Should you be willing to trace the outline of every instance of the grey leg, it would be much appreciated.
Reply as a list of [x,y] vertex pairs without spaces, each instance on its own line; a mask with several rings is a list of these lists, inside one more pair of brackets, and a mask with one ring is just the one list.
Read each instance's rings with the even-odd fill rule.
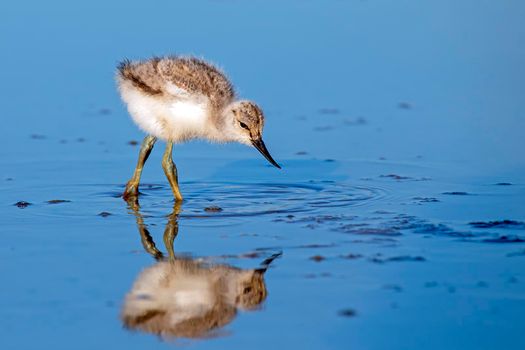
[[138,197],[138,190],[141,174],[145,163],[157,139],[154,136],[148,135],[143,140],[139,154],[139,158],[134,173],[132,177],[128,182],[126,186],[125,190],[123,194],[123,198],[127,201],[129,199]]

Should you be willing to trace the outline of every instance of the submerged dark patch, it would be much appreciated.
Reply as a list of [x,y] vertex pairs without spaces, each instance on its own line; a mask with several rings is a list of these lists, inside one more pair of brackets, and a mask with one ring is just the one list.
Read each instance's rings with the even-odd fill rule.
[[45,202],[49,204],[54,204],[67,203],[71,202],[70,200],[54,199],[53,200],[49,200]]
[[398,262],[423,262],[427,260],[424,257],[420,256],[410,256],[406,255],[402,256],[396,256],[392,257],[384,258],[380,255],[378,255],[372,258],[369,260],[375,263]]
[[496,238],[490,238],[482,240],[482,242],[489,243],[521,243],[525,242],[525,240],[520,237],[516,236],[507,236],[503,235],[505,236],[500,236]]
[[348,318],[357,316],[357,314],[356,310],[349,308],[345,309],[343,309],[339,311],[338,310],[338,315],[342,317],[348,317]]
[[491,221],[485,222],[481,221],[477,222],[470,222],[469,225],[470,225],[477,228],[508,228],[521,229],[525,229],[525,222],[523,222],[512,220],[497,220],[495,221]]

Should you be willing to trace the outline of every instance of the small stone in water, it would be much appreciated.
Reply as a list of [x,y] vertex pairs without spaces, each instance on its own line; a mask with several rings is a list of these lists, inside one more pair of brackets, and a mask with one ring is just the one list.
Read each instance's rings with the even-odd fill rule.
[[320,255],[315,255],[309,258],[309,259],[314,261],[316,262],[320,262],[326,259],[324,256]]
[[207,207],[203,210],[206,212],[220,212],[224,210],[218,206],[209,206],[211,207]]
[[14,205],[18,207],[18,208],[22,208],[22,209],[27,207],[33,204],[25,201],[20,201],[14,204]]

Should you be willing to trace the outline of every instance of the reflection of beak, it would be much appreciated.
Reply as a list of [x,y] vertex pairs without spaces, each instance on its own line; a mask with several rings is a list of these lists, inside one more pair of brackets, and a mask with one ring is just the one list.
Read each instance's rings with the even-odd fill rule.
[[264,275],[267,270],[267,267],[263,268],[261,268],[253,270],[255,271],[255,273],[262,275]]
[[261,263],[261,267],[257,269],[255,269],[255,272],[259,274],[264,275],[273,261],[278,258],[282,256],[282,251],[280,251],[280,252],[272,254],[271,256],[266,259]]
[[281,168],[275,161],[270,154],[265,145],[261,137],[257,139],[251,141],[253,146],[273,165],[278,168],[281,169]]

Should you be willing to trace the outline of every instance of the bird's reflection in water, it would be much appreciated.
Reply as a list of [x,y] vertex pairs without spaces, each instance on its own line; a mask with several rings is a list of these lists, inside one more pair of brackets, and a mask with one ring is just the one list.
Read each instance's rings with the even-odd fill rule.
[[168,220],[164,234],[164,243],[168,252],[167,258],[157,248],[144,223],[144,219],[136,202],[129,202],[130,207],[134,212],[144,248],[156,259],[157,263],[141,272],[125,299],[121,315],[122,322],[126,328],[155,334],[165,338],[181,337],[186,338],[205,338],[219,335],[219,330],[234,319],[239,309],[244,310],[256,309],[266,298],[267,292],[263,276],[269,265],[280,253],[272,256],[264,261],[259,269],[242,269],[227,265],[210,264],[198,259],[193,259],[186,256],[177,256],[174,252],[173,243],[178,233],[178,215],[180,211],[180,204],[176,204]]

